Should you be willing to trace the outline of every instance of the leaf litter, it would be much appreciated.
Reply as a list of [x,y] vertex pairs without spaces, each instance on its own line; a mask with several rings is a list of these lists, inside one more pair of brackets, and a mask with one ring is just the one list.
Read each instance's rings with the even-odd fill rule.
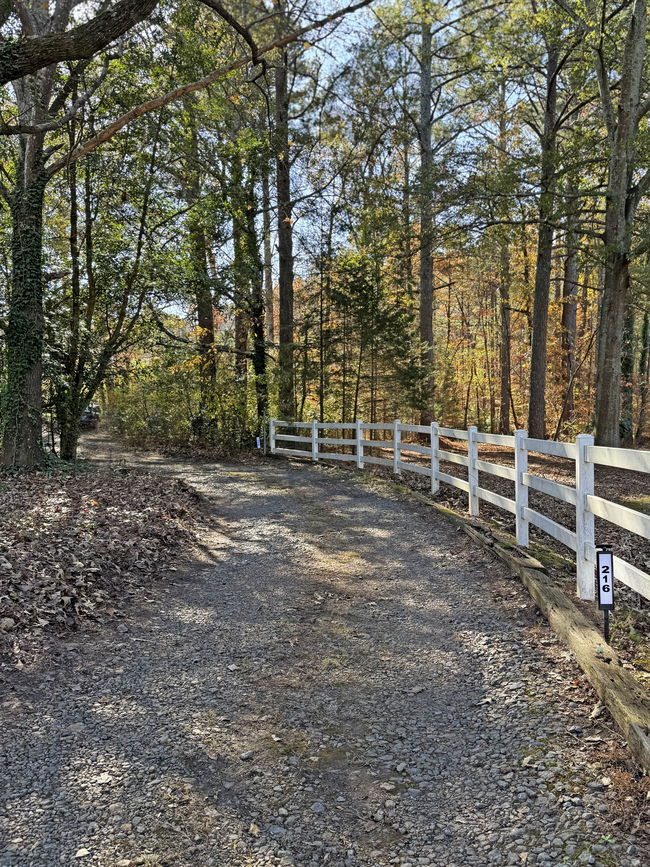
[[175,571],[178,557],[199,539],[199,530],[213,521],[206,510],[204,498],[184,481],[124,469],[80,473],[74,476],[63,473],[0,474],[0,653],[10,651],[18,635],[37,637],[47,630],[65,632],[76,628],[84,621],[103,621],[125,614],[124,606],[135,593]]

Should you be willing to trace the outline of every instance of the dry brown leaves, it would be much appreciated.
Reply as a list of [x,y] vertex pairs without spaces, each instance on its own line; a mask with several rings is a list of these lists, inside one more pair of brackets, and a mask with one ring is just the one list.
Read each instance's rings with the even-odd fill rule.
[[38,473],[16,476],[0,475],[0,651],[16,633],[31,630],[36,637],[47,627],[74,628],[82,619],[101,619],[114,615],[116,606],[133,591],[168,574],[183,548],[193,542],[203,503],[199,494],[182,481],[122,470],[94,472],[73,476]]

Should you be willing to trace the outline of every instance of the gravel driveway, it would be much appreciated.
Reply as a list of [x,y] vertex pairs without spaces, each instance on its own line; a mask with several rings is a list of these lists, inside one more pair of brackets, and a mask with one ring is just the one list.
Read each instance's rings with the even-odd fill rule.
[[104,627],[56,647],[50,663],[35,672],[11,672],[0,706],[0,865],[228,865],[342,865],[430,864],[442,867],[536,864],[642,865],[634,839],[616,832],[607,821],[612,803],[607,781],[589,759],[590,710],[558,696],[560,678],[527,640],[523,630],[494,599],[493,585],[511,580],[506,570],[454,527],[375,482],[333,469],[271,461],[257,465],[166,463],[211,498],[219,524],[203,557],[158,584],[124,628]]

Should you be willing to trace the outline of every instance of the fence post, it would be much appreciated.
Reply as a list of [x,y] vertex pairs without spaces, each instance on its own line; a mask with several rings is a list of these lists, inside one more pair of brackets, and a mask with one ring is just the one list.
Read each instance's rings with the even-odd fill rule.
[[478,457],[478,445],[476,437],[478,432],[476,426],[470,426],[468,429],[468,471],[469,493],[469,512],[470,516],[479,516],[479,498],[476,490],[478,487],[478,470],[476,464]]
[[586,459],[586,451],[589,446],[593,446],[594,440],[593,435],[581,434],[576,439],[576,486],[577,496],[576,519],[576,571],[577,589],[579,598],[585,600],[595,600],[595,534],[594,515],[587,509],[587,497],[594,494],[594,464]]
[[269,424],[269,432],[270,448],[271,454],[275,454],[276,447],[275,436],[275,419],[270,417]]
[[401,423],[400,419],[395,419],[393,427],[394,460],[394,474],[401,475],[401,470],[399,466],[400,458],[400,451],[401,433],[399,427]]
[[312,447],[312,461],[318,461],[318,423],[315,417],[312,421],[311,431]]
[[529,547],[529,523],[524,517],[524,509],[528,507],[528,487],[523,482],[523,474],[528,471],[528,457],[526,444],[527,430],[515,430],[515,491],[516,513],[516,541],[519,546]]
[[431,454],[431,493],[434,494],[438,493],[440,484],[438,479],[439,467],[438,448],[439,450],[439,425],[436,421],[431,424],[430,436]]
[[363,438],[362,421],[357,419],[356,424],[356,467],[362,470],[364,466],[363,455]]

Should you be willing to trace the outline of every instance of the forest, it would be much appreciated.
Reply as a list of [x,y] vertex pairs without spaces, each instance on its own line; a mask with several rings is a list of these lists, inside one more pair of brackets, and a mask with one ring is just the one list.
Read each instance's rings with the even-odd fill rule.
[[252,447],[266,419],[385,422],[395,418],[506,433],[525,428],[531,437],[561,439],[590,431],[601,446],[641,446],[649,439],[650,237],[648,230],[650,78],[647,9],[644,0],[445,0],[365,0],[347,5],[263,0],[119,0],[115,2],[0,0],[0,221],[0,418],[3,465],[27,468],[76,457],[83,410],[96,401],[120,438],[137,445],[206,446],[228,451]]

